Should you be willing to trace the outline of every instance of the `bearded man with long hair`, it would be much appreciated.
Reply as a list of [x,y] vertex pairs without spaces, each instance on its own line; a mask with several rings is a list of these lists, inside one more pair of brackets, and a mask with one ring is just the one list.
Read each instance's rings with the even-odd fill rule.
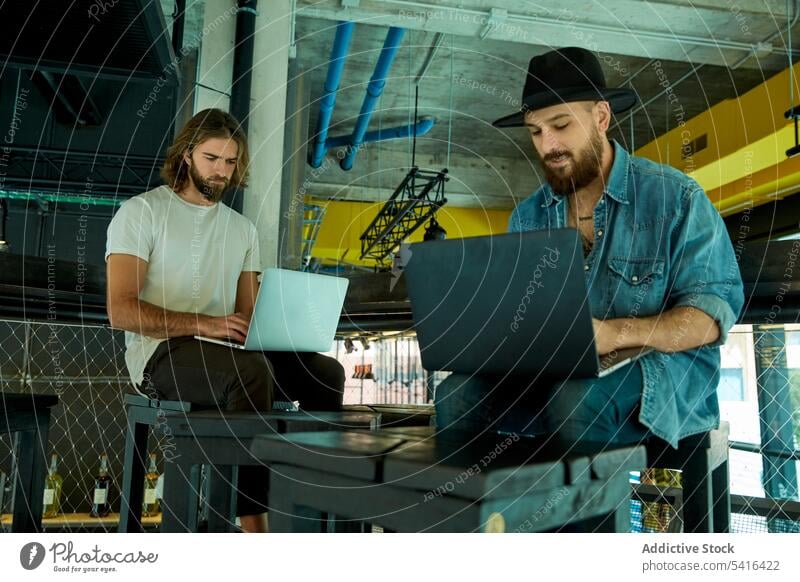
[[[167,154],[161,173],[165,184],[123,202],[109,226],[107,240],[107,311],[112,326],[126,331],[126,362],[132,382],[138,391],[147,397],[190,402],[194,407],[233,411],[270,411],[274,400],[298,400],[308,410],[335,410],[341,408],[345,371],[336,360],[316,353],[264,352],[245,351],[194,339],[194,335],[245,342],[258,288],[261,264],[255,224],[221,202],[228,189],[247,186],[249,159],[247,139],[237,120],[219,109],[207,109],[196,114],[177,135]],[[266,531],[267,470],[263,467],[240,467],[237,511],[243,531]]]

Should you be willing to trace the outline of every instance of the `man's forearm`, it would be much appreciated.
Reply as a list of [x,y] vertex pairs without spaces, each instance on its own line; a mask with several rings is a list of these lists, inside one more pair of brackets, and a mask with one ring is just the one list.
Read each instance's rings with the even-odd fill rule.
[[720,332],[717,322],[703,311],[692,307],[678,306],[657,316],[638,318],[626,318],[601,321],[600,344],[601,353],[606,353],[612,350],[644,346],[663,352],[679,352],[695,348],[716,341],[719,337]]
[[138,299],[134,299],[120,302],[109,312],[110,322],[113,327],[155,338],[164,338],[196,335],[201,333],[200,325],[207,317],[206,315],[172,311]]

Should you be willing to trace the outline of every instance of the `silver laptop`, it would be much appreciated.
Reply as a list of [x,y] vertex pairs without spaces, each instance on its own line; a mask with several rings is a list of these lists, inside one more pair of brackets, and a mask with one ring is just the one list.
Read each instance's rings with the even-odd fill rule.
[[349,281],[343,278],[268,267],[263,273],[246,340],[243,344],[195,335],[196,339],[250,351],[276,351],[325,352],[331,350]]

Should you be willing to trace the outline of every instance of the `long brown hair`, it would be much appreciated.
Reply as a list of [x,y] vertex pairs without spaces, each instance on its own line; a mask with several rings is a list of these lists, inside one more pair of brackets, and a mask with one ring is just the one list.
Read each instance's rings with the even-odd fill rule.
[[191,118],[176,137],[173,143],[169,148],[160,174],[165,183],[176,191],[180,191],[186,186],[188,179],[188,167],[183,158],[185,152],[190,156],[197,146],[212,138],[229,138],[235,140],[238,145],[238,150],[236,166],[230,181],[230,187],[246,187],[249,171],[249,152],[246,137],[238,121],[231,115],[219,109],[211,108],[199,112]]

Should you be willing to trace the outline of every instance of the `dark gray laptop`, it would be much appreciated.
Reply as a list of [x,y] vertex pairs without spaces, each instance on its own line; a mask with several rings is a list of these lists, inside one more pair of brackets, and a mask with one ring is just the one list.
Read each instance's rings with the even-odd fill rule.
[[584,274],[581,242],[576,229],[556,229],[412,244],[404,271],[423,365],[427,370],[441,370],[472,374],[523,374],[551,378],[598,377],[611,373],[649,351],[641,348],[620,350],[615,355],[599,357],[596,350]]

